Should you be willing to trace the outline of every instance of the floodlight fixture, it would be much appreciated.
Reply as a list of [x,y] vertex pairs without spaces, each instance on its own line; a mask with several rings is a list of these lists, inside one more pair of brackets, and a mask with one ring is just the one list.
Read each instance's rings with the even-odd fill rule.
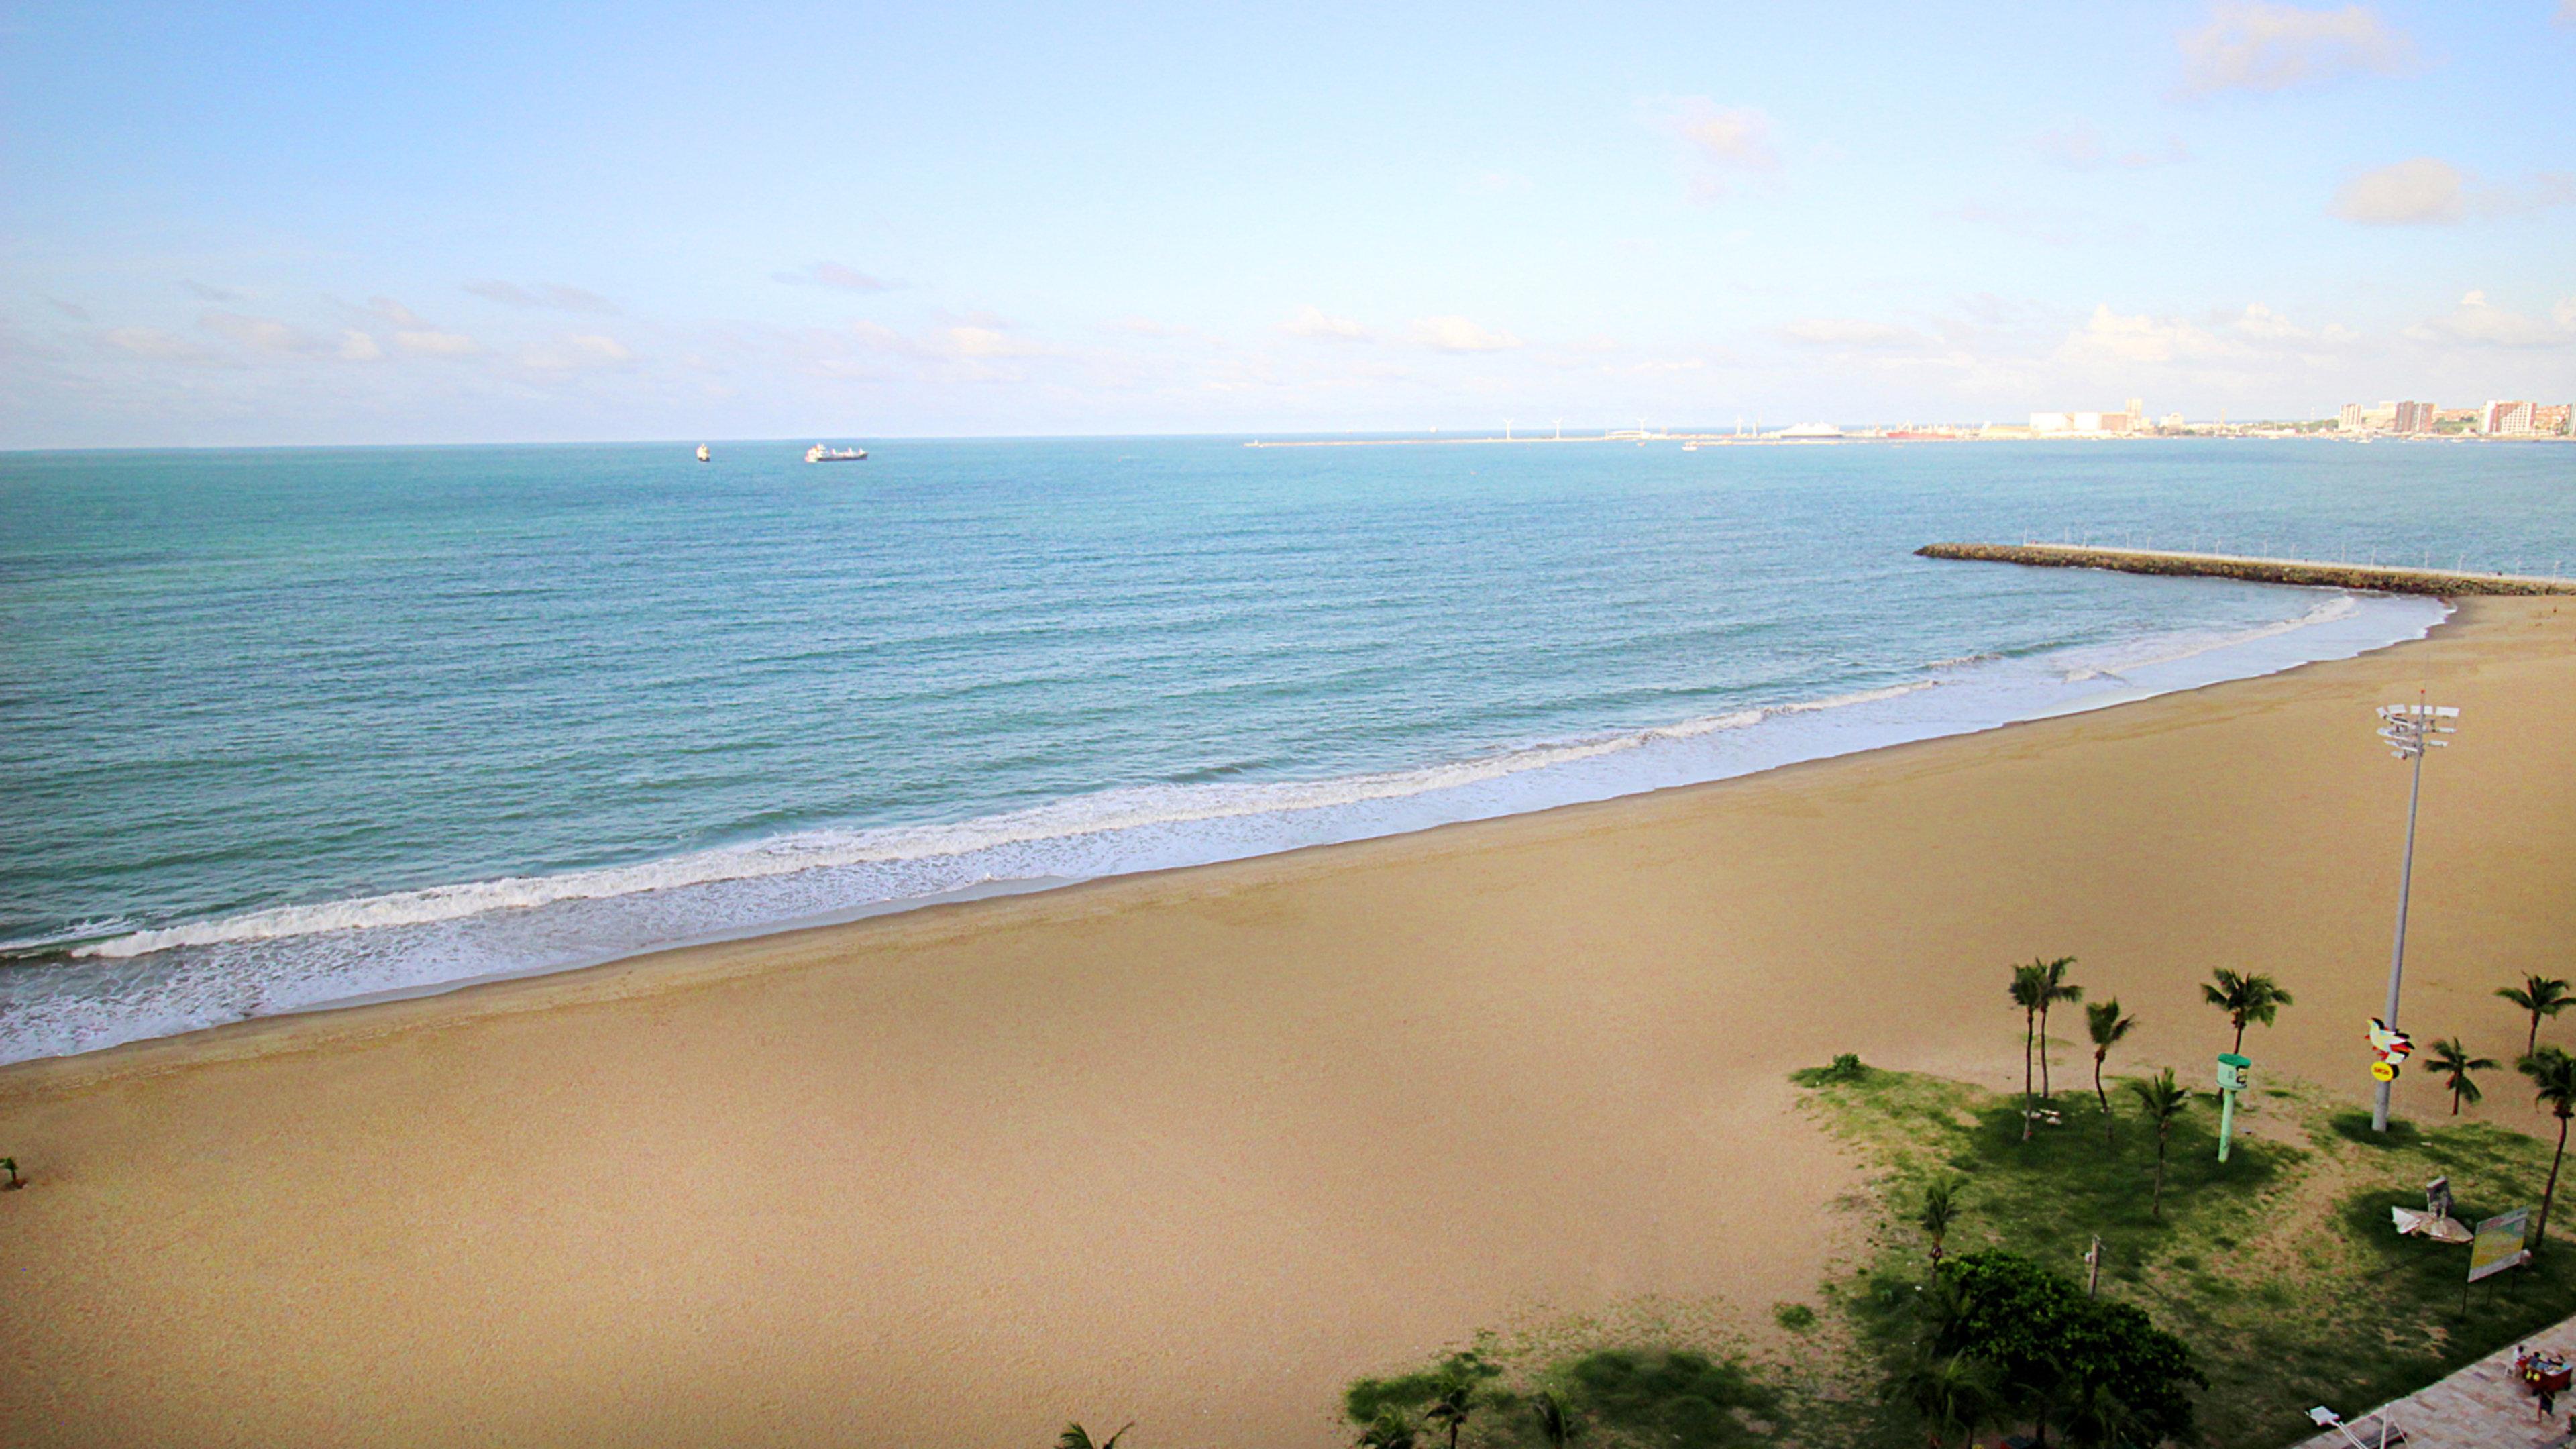
[[[2430,749],[2448,747],[2443,736],[2455,733],[2458,707],[2429,705],[2420,697],[2416,703],[2385,705],[2376,710],[2382,722],[2377,731],[2395,758],[2412,762],[2410,796],[2402,860],[2399,897],[2385,1007],[2384,1026],[2393,1032],[2397,1027],[2416,823],[2420,798],[2423,759]],[[2394,1072],[2376,1083],[2372,1128],[2376,1133],[2388,1130]]]

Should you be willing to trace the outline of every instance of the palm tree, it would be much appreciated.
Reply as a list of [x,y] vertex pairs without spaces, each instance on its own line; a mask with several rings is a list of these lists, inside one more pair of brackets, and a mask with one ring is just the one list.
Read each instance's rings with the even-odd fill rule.
[[1954,1434],[1964,1443],[1972,1443],[1976,1427],[2000,1409],[1999,1385],[1993,1368],[1982,1361],[1962,1354],[1938,1358],[1926,1356],[1916,1358],[1899,1377],[1897,1390],[1919,1415],[1933,1449],[1940,1449]]
[[2076,1002],[2082,1000],[2082,987],[2065,983],[2066,972],[2076,962],[2074,957],[2066,957],[2044,962],[2034,962],[2045,974],[2046,988],[2042,996],[2039,1012],[2038,1033],[2040,1057],[2041,1095],[2053,1099],[2053,1089],[2050,1083],[2047,1026],[2050,1006],[2057,1001]]
[[2273,1024],[2279,1007],[2295,1004],[2293,998],[2267,975],[2245,975],[2222,968],[2213,971],[2213,984],[2202,986],[2204,1000],[2229,1014],[2235,1033],[2233,1052],[2241,1054],[2244,1033],[2248,1023]]
[[1425,1412],[1426,1423],[1436,1428],[1446,1426],[1451,1449],[1455,1449],[1461,1431],[1474,1410],[1474,1384],[1463,1378],[1452,1378],[1440,1391]]
[[2535,1254],[2544,1244],[2547,1222],[2566,1145],[2571,1117],[2576,1117],[2576,1058],[2554,1045],[2525,1056],[2516,1064],[2535,1086],[2535,1101],[2550,1108],[2558,1120],[2559,1128],[2556,1150],[2545,1189],[2533,1245]]
[[2176,1082],[2174,1070],[2168,1066],[2158,1078],[2131,1080],[2128,1085],[2141,1102],[2147,1118],[2155,1124],[2157,1135],[2157,1167],[2152,1211],[2154,1218],[2161,1219],[2161,1193],[2165,1175],[2167,1147],[2171,1124],[2189,1106],[2189,1093]]
[[1114,1449],[1125,1432],[1134,1426],[1132,1421],[1103,1441],[1095,1442],[1080,1422],[1069,1422],[1059,1437],[1055,1449]]
[[2482,1099],[2482,1092],[2470,1075],[2474,1072],[2496,1068],[2500,1064],[2492,1059],[2471,1056],[2457,1037],[2434,1042],[2429,1059],[2430,1068],[2444,1074],[2445,1085],[2451,1090],[2454,1100],[2453,1115],[2459,1115],[2463,1101],[2473,1104]]
[[2086,1005],[2089,1034],[2094,1046],[2094,1076],[2106,1132],[2106,1145],[2113,1143],[2113,1120],[2102,1078],[2108,1050],[2122,1041],[2137,1025],[2136,1017],[2123,1015],[2117,998]]
[[2134,1416],[2107,1383],[2100,1378],[2087,1376],[2078,1382],[2075,1393],[2067,1407],[2066,1424],[2068,1443],[2094,1446],[2098,1449],[2117,1449],[2130,1443],[2137,1427]]
[[1533,1398],[1532,1405],[1542,1438],[1551,1449],[1562,1449],[1579,1431],[1579,1422],[1574,1419],[1563,1399],[1554,1389],[1541,1389]]
[[1356,1442],[1360,1449],[1418,1449],[1418,1431],[1397,1409],[1390,1407],[1382,1410],[1375,1420],[1361,1432]]
[[2576,996],[2571,996],[2567,980],[2528,975],[2522,988],[2500,988],[2494,994],[2511,1002],[2529,1014],[2530,1023],[2525,1056],[2537,1051],[2536,1034],[2543,1016],[2554,1016],[2576,1003]]
[[1917,1220],[1930,1241],[1929,1256],[1936,1271],[1944,1256],[1946,1233],[1953,1224],[1960,1209],[1959,1194],[1963,1183],[1953,1175],[1934,1179],[1925,1189],[1923,1206]]
[[2035,1046],[2038,1014],[2046,1004],[2050,987],[2044,965],[2016,965],[2008,992],[2013,1002],[2026,1012],[2025,1066],[2025,1103],[2022,1141],[2028,1141],[2032,1135],[2032,1119],[2034,1103],[2033,1050]]

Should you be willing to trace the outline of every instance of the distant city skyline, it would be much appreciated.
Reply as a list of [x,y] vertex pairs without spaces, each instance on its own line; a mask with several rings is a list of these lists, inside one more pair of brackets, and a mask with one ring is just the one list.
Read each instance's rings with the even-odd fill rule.
[[419,11],[107,4],[21,7],[0,23],[0,447],[1364,430],[1673,422],[1997,420],[2143,397],[2153,415],[2336,419],[2355,399],[2565,404],[2576,373],[2576,0],[2482,6],[2152,3],[2080,19],[2050,6],[1627,7],[1582,17],[1481,8],[1055,12],[987,5],[839,10],[454,6]]

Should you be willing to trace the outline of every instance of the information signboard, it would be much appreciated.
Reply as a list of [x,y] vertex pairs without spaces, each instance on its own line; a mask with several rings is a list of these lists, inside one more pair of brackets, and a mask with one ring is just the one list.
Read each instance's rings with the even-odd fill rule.
[[2467,1279],[2473,1283],[2483,1278],[2527,1262],[2531,1256],[2526,1247],[2530,1208],[2519,1208],[2483,1220],[2476,1227]]

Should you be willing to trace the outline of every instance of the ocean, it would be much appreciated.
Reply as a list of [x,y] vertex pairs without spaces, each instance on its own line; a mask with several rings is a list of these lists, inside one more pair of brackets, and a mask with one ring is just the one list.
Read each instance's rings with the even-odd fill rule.
[[703,466],[685,444],[0,454],[0,1061],[69,1053],[225,1022],[991,892],[1258,854],[1649,790],[2253,675],[2421,636],[2444,612],[2434,600],[1916,559],[1931,540],[2078,541],[2554,571],[2576,561],[2576,447],[2241,440],[1710,448],[1604,443],[1247,449],[1237,438],[881,442],[866,462],[805,465],[802,442],[717,442]]

